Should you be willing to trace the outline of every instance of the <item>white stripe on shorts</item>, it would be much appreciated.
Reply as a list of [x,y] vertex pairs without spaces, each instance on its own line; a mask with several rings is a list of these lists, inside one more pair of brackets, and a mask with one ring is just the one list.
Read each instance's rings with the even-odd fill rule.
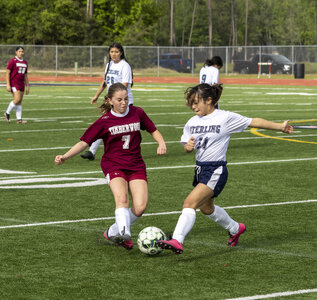
[[208,188],[209,187],[214,191],[217,184],[220,178],[220,176],[223,172],[223,166],[219,166],[213,173],[210,179],[207,183]]

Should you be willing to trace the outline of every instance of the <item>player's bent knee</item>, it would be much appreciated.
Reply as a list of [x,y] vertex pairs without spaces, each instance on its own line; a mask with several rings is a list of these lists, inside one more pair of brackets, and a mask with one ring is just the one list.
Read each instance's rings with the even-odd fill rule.
[[135,208],[133,214],[134,212],[135,216],[140,217],[142,216],[146,209],[146,205],[144,206],[137,207]]
[[202,207],[198,208],[201,210],[199,211],[205,215],[211,215],[214,211],[214,209],[212,208]]

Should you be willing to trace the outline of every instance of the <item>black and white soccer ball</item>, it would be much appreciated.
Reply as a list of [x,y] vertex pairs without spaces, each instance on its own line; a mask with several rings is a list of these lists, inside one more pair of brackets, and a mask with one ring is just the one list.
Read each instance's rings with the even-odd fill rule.
[[152,226],[148,227],[147,227],[140,231],[137,241],[138,246],[141,252],[148,255],[156,255],[163,251],[162,250],[162,249],[157,246],[157,241],[160,240],[165,240],[166,236],[164,232],[159,228]]

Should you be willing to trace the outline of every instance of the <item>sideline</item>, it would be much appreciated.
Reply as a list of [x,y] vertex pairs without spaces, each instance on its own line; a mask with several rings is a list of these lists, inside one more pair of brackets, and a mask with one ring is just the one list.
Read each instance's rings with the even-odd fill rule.
[[[45,222],[35,223],[21,224],[4,226],[0,226],[0,229],[18,228],[22,228],[42,226],[61,224],[75,223],[96,221],[111,220],[115,219],[115,217],[102,217],[98,218],[93,218],[85,219],[71,220],[57,221]],[[244,205],[224,207],[223,208],[228,210],[229,209],[250,208],[255,207],[259,207],[272,206],[283,205],[300,204],[313,203],[317,202],[317,198],[312,200],[291,201],[287,202],[269,203],[260,204]],[[171,212],[167,212],[151,213],[143,214],[143,217],[155,216],[164,215],[181,214],[181,211],[169,211]],[[197,211],[199,211],[198,208]]]

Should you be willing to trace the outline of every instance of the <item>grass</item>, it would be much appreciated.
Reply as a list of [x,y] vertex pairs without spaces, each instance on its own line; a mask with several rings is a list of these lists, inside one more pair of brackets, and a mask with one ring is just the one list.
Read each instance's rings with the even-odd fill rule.
[[[89,102],[97,87],[34,86],[23,102],[23,117],[28,120],[27,124],[6,123],[0,118],[0,169],[8,172],[0,172],[0,216],[1,244],[0,278],[2,299],[149,299],[156,298],[177,299],[223,299],[310,289],[316,289],[317,244],[316,217],[316,161],[317,130],[298,130],[290,137],[298,142],[257,137],[248,130],[232,136],[227,155],[229,174],[228,184],[215,203],[226,208],[231,217],[246,224],[247,232],[242,236],[238,247],[231,249],[226,246],[227,233],[198,212],[194,228],[186,237],[183,255],[176,256],[166,250],[156,257],[147,257],[136,248],[130,251],[113,246],[103,238],[103,231],[113,223],[114,203],[111,193],[105,184],[82,187],[48,188],[53,184],[63,184],[104,178],[99,165],[102,149],[98,149],[96,161],[85,161],[78,156],[58,167],[53,162],[55,156],[64,152],[76,142],[88,126],[100,115]],[[149,202],[146,214],[132,228],[132,237],[135,242],[138,232],[147,226],[157,226],[168,232],[172,232],[177,221],[184,199],[191,190],[194,156],[184,153],[179,142],[183,126],[193,114],[184,104],[183,93],[187,85],[179,84],[137,84],[133,88],[135,105],[143,107],[167,140],[168,154],[163,157],[156,157],[156,147],[148,133],[143,134],[142,152],[148,168]],[[301,124],[317,124],[316,117],[317,104],[316,99],[317,87],[267,86],[247,86],[227,85],[221,99],[221,108],[238,112],[249,117],[261,117],[275,121],[289,119],[293,122],[307,120]],[[0,110],[4,112],[10,100],[10,94],[0,88]],[[291,299],[316,299],[316,292],[302,295],[290,295]],[[287,137],[280,132],[259,131],[268,136]],[[18,174],[13,171],[35,172],[31,174]],[[45,179],[46,182],[31,182],[35,179]],[[36,184],[38,188],[28,188]]]

